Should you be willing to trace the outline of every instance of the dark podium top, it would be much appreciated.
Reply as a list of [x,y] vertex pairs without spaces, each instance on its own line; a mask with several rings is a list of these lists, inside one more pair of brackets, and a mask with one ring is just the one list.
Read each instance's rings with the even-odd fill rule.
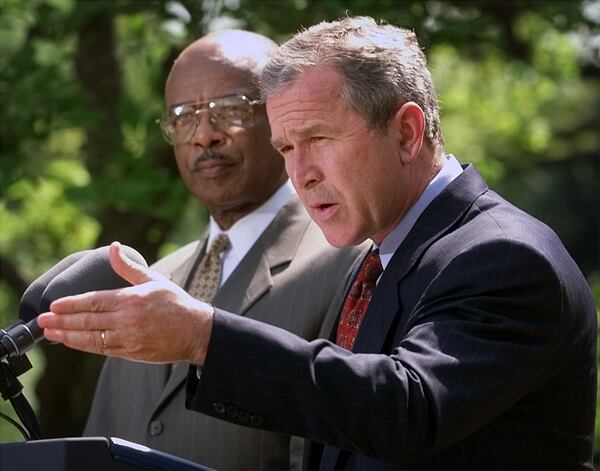
[[0,470],[5,471],[21,471],[80,470],[85,471],[158,470],[215,471],[210,468],[201,465],[151,448],[114,437],[88,437],[84,438],[69,438],[36,440],[14,443],[0,444]]

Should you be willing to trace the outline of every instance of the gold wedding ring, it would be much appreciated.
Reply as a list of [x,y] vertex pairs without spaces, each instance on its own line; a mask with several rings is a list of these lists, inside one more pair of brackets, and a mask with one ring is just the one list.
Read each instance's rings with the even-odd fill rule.
[[106,330],[102,330],[100,335],[103,349],[107,349],[108,347],[108,345],[106,337]]

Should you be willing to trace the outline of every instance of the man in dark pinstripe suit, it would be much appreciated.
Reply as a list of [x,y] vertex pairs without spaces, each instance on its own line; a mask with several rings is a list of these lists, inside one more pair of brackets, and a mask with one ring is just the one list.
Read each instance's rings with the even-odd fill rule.
[[[284,156],[286,169],[304,205],[332,244],[346,247],[370,238],[383,268],[356,337],[351,339],[351,351],[340,346],[340,329],[332,328],[330,339],[309,342],[287,332],[195,302],[165,283],[157,274],[124,259],[116,245],[110,256],[115,269],[136,286],[129,297],[108,292],[61,300],[40,320],[49,338],[83,350],[98,352],[100,332],[107,328],[116,347],[103,352],[148,361],[184,358],[199,367],[189,369],[186,406],[237,423],[242,414],[251,416],[250,426],[309,437],[304,465],[311,469],[591,469],[596,388],[596,313],[585,279],[553,231],[491,191],[472,165],[461,166],[453,156],[444,152],[436,96],[424,56],[412,32],[364,18],[345,18],[335,23],[321,23],[292,37],[272,58],[261,76],[274,147]],[[167,304],[196,327],[186,334],[174,328],[169,336],[182,335],[188,346],[165,346],[158,351],[149,348],[160,332],[150,324],[136,340],[127,324],[153,323],[157,304],[171,298],[178,301]],[[93,310],[95,303],[110,306],[122,319]],[[134,313],[136,290],[151,293]],[[347,312],[343,308],[338,325],[345,326]]]

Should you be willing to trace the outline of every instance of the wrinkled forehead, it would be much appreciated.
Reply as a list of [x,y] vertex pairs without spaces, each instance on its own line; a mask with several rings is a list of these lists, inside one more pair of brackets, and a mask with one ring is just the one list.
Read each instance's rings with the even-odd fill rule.
[[266,98],[266,107],[270,119],[275,119],[281,115],[285,116],[291,113],[309,112],[326,113],[333,109],[347,105],[344,96],[343,82],[340,74],[334,67],[320,66],[309,70],[299,75],[286,86]]

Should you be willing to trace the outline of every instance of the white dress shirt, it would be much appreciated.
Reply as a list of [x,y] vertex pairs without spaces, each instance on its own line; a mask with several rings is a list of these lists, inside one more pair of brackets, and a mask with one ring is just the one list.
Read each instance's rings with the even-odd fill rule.
[[218,235],[223,233],[227,235],[230,241],[230,246],[221,254],[222,270],[220,285],[225,282],[264,231],[273,220],[281,209],[290,199],[296,193],[291,183],[288,179],[265,203],[247,215],[236,221],[232,227],[227,231],[223,231],[215,220],[210,216],[210,223],[208,241],[207,247],[210,248],[213,241]]

